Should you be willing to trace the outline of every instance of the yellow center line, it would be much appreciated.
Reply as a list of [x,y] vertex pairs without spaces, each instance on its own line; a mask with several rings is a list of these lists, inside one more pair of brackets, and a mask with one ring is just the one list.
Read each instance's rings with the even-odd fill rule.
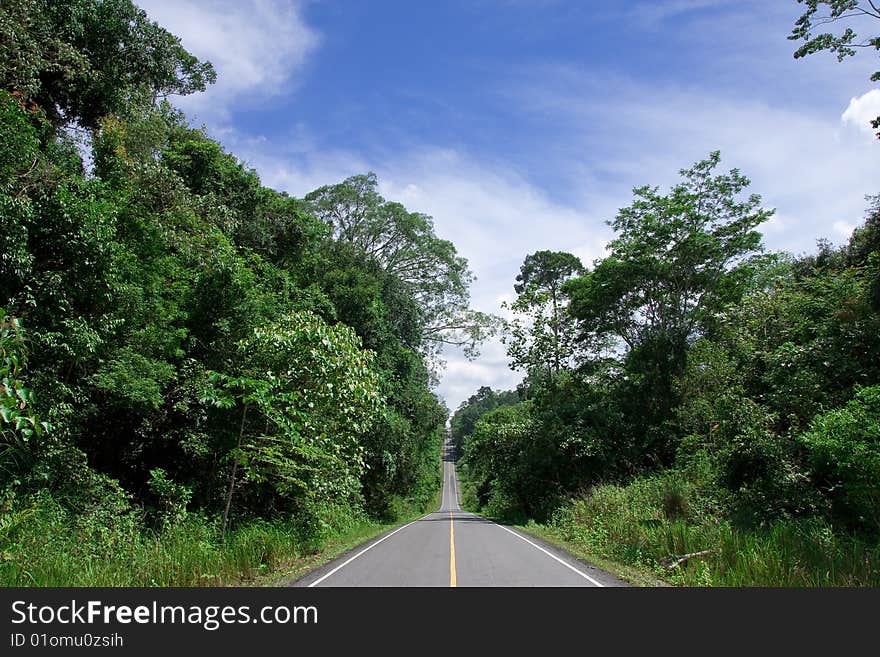
[[450,587],[457,587],[456,580],[455,550],[454,533],[454,524],[452,512],[450,510]]

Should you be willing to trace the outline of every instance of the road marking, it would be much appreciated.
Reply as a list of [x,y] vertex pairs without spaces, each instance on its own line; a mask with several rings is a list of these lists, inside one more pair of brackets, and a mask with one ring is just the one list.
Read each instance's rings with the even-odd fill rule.
[[315,581],[308,585],[309,588],[314,587],[371,549],[407,527],[417,522],[422,519],[427,517],[432,514],[426,514],[426,515],[403,526],[393,531],[370,545]]
[[450,587],[457,587],[457,581],[455,559],[454,525],[453,514],[450,510]]
[[592,583],[597,587],[604,587],[604,585],[599,582],[550,552],[524,537],[518,533],[502,525],[497,525],[497,526],[520,539],[539,550]]

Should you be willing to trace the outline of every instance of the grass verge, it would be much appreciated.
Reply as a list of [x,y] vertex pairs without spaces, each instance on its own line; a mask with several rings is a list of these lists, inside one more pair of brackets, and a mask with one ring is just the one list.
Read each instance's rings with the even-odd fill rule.
[[528,534],[564,549],[573,556],[584,560],[630,584],[639,587],[657,587],[672,586],[669,582],[657,577],[653,572],[633,566],[621,563],[602,557],[587,549],[582,545],[563,539],[550,527],[530,521],[526,524],[513,525],[523,533]]
[[0,515],[0,586],[120,587],[273,586],[289,582],[346,550],[387,530],[421,515],[427,502],[396,501],[393,511],[395,521],[378,522],[351,507],[327,504],[306,518],[273,521],[255,520],[244,522],[227,534],[225,541],[218,530],[218,520],[192,514],[173,525],[157,531],[145,529],[137,516],[97,512],[72,514],[47,495],[30,506]]
[[636,479],[624,486],[600,485],[557,509],[543,525],[491,503],[482,509],[476,508],[476,498],[464,485],[469,508],[497,521],[513,524],[522,530],[557,545],[630,583],[645,586],[796,587],[880,587],[880,537],[851,534],[818,516],[779,519],[762,526],[735,523],[727,514],[720,492],[702,471],[669,470]]

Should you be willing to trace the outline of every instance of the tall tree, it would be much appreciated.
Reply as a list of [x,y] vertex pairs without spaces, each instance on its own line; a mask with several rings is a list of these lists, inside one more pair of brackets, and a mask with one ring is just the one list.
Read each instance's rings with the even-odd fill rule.
[[184,95],[203,90],[217,78],[210,62],[201,62],[182,47],[178,38],[147,18],[146,13],[129,0],[5,0],[0,6],[0,85],[41,107],[56,126],[73,120],[87,128],[97,128],[101,117],[111,114],[124,114],[133,107],[142,108],[170,95]]
[[510,323],[506,342],[515,367],[524,367],[532,374],[548,373],[552,376],[558,375],[561,369],[567,365],[575,349],[575,333],[567,312],[569,298],[564,289],[564,283],[573,277],[584,273],[584,267],[577,257],[569,253],[544,250],[526,256],[514,287],[518,297],[509,308],[521,316]]
[[378,192],[378,181],[374,172],[350,177],[341,183],[322,187],[306,195],[305,200],[310,211],[330,227],[335,240],[353,247],[388,273],[400,279],[423,309],[422,340],[429,353],[435,354],[443,344],[461,346],[471,355],[476,355],[476,346],[494,330],[494,317],[470,309],[468,287],[473,279],[466,260],[458,255],[452,242],[437,237],[431,216],[408,211],[402,204],[385,200]]
[[733,266],[761,248],[760,235],[754,228],[771,217],[774,211],[762,209],[759,195],[741,196],[751,182],[735,168],[724,174],[713,174],[720,161],[720,153],[716,151],[689,169],[679,171],[684,179],[664,195],[655,187],[645,186],[634,190],[635,200],[629,207],[621,209],[611,225],[619,235],[609,244],[610,254],[596,264],[590,273],[567,284],[566,291],[572,295],[571,312],[580,322],[583,338],[595,345],[604,343],[610,335],[618,339],[630,350],[658,340],[673,360],[680,360],[686,344],[722,297],[735,289]]

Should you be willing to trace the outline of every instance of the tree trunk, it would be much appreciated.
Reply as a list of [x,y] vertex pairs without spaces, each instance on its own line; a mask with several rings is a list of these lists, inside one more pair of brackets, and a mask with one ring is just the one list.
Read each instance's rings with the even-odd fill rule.
[[558,376],[560,369],[559,338],[558,312],[556,290],[555,286],[551,287],[552,305],[552,323],[554,342],[554,376]]
[[[238,466],[237,454],[233,464],[222,521],[222,539],[225,544],[226,534],[234,489]],[[243,410],[237,446],[237,452],[241,449],[243,439],[246,417],[248,409],[248,404],[246,403]]]

